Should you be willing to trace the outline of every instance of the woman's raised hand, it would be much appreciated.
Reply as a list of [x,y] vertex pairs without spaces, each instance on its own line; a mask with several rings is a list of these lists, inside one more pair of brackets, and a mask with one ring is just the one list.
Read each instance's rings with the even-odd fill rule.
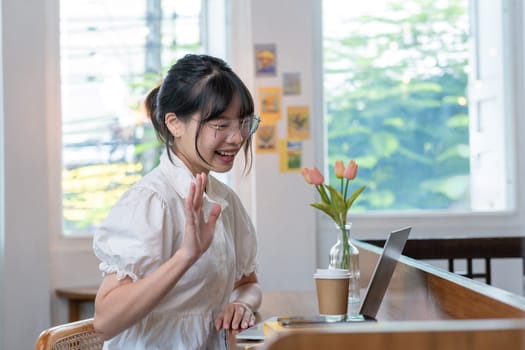
[[185,200],[185,208],[186,220],[185,235],[182,250],[183,248],[189,258],[196,260],[208,249],[213,239],[216,222],[221,212],[221,207],[217,203],[210,211],[206,222],[203,211],[203,198],[207,181],[207,176],[204,172],[196,175],[196,181],[190,185],[190,189],[187,197]]

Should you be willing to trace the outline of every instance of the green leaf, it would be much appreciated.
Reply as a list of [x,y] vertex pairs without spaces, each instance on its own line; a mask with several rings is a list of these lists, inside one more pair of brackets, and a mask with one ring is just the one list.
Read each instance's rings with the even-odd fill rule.
[[332,218],[334,221],[338,222],[338,216],[337,212],[334,211],[332,206],[328,205],[324,203],[311,203],[310,205],[313,207],[318,209],[322,211]]
[[[336,212],[344,217],[346,214],[347,209],[346,204],[343,198],[341,193],[331,185],[326,185],[326,188],[329,190],[331,199],[331,203],[334,210]],[[336,221],[339,222],[339,220]]]
[[329,197],[326,192],[325,186],[326,185],[322,184],[317,186],[316,187],[320,194],[321,198],[324,203],[329,204],[331,203],[331,201]]
[[350,208],[353,204],[353,203],[357,198],[364,190],[367,187],[363,185],[353,192],[346,202],[347,209],[348,208]]

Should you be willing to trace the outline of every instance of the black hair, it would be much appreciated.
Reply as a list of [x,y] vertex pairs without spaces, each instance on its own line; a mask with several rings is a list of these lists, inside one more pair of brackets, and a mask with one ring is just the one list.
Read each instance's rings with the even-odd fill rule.
[[[171,67],[160,85],[150,91],[145,100],[146,110],[153,124],[158,138],[166,147],[171,162],[171,158],[169,150],[174,143],[174,139],[165,123],[165,114],[173,113],[185,123],[197,112],[202,116],[196,133],[195,145],[198,156],[206,162],[199,151],[197,142],[203,122],[213,120],[221,116],[233,101],[234,97],[238,97],[240,104],[240,119],[254,114],[254,102],[249,90],[241,80],[223,60],[207,55],[188,54],[179,60]],[[251,134],[245,141],[243,148],[246,162],[245,169],[249,171],[251,167]]]

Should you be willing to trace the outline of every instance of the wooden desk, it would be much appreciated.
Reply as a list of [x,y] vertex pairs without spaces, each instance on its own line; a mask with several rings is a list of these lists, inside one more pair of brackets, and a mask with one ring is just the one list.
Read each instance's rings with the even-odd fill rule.
[[[381,333],[385,336],[381,339],[385,345],[395,332],[396,338],[401,337],[399,343],[405,345],[407,349],[418,349],[401,336],[406,333],[406,337],[413,333],[415,338],[422,337],[422,341],[413,344],[427,344],[427,340],[440,334],[444,336],[455,329],[462,331],[453,333],[469,339],[476,339],[479,343],[492,344],[481,335],[493,328],[505,326],[495,333],[500,340],[509,335],[514,343],[522,340],[525,347],[525,298],[479,282],[443,270],[407,257],[402,257],[397,266],[377,317],[378,323],[363,324],[339,325],[335,328],[309,330],[315,333],[331,332],[351,333],[351,337],[344,337],[347,346],[352,343],[353,335],[359,333],[365,343]],[[279,292],[265,293],[259,316],[263,320],[273,316],[290,315],[309,315],[317,313],[317,303],[314,291],[306,292]],[[367,286],[382,248],[361,242],[356,242],[360,250],[361,279],[362,295]],[[236,342],[233,334],[229,334],[230,349],[243,349],[242,345]],[[519,343],[517,347],[499,347],[503,349],[522,349]],[[448,349],[444,346],[434,349]],[[310,338],[306,343],[314,341]],[[273,342],[270,337],[267,342]],[[372,349],[382,348],[378,346]],[[497,342],[493,343],[504,346]]]
[[[452,339],[449,333],[456,329],[455,335],[463,334],[474,339],[481,333],[491,334],[490,329],[499,329],[495,334],[503,334],[505,339],[513,339],[514,343],[518,342],[525,331],[525,298],[504,291],[431,266],[403,256],[397,267],[378,314],[379,323],[347,326],[343,329],[320,330],[329,333],[340,332],[341,337],[334,340],[322,340],[327,344],[332,341],[338,344],[359,344],[359,341],[370,342],[370,335],[377,339],[376,344],[394,339],[405,346],[404,350],[411,350],[410,344],[425,344],[426,340],[441,336]],[[315,291],[264,292],[262,305],[257,315],[259,322],[274,316],[295,315],[312,315],[318,312]],[[80,303],[94,300],[97,287],[86,288],[62,288],[57,290],[57,295],[68,300],[70,320],[78,319],[79,307]],[[382,248],[361,242],[356,242],[360,249],[361,281],[362,295],[367,286]],[[236,342],[235,332],[228,332],[229,349],[246,349],[246,343]],[[312,339],[313,332],[302,334],[302,341],[314,345],[317,340]],[[514,350],[512,347],[504,346],[499,343],[499,349]],[[491,344],[489,340],[481,339],[480,343]],[[412,341],[412,337],[424,339],[419,342]],[[436,347],[435,349],[454,349],[445,347]],[[423,346],[412,349],[426,350]],[[463,344],[458,339],[457,344]],[[274,341],[269,339],[268,344]],[[391,350],[398,349],[392,346]]]
[[59,288],[55,291],[58,296],[67,300],[68,302],[68,322],[72,322],[80,320],[80,307],[81,303],[88,302],[94,302],[96,294],[98,287],[72,287],[70,288]]
[[344,329],[314,330],[306,330],[290,331],[268,339],[259,349],[263,350],[316,350],[320,349],[341,350],[355,349],[372,350],[492,350],[523,350],[525,346],[525,320],[511,320],[507,319],[496,322],[492,320],[458,321],[428,321],[424,323],[412,321],[385,324],[375,328],[358,324],[348,326]]

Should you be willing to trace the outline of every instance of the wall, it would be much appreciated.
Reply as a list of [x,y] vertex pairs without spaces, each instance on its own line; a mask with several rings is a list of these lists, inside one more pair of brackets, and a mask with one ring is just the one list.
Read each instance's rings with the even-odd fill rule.
[[3,78],[1,117],[3,121],[0,138],[3,145],[1,157],[3,161],[3,194],[2,198],[3,220],[0,224],[3,228],[0,249],[2,264],[0,280],[0,316],[2,328],[0,332],[0,348],[5,350],[16,349],[33,349],[38,334],[50,323],[50,292],[48,206],[48,190],[45,77],[44,61],[45,51],[45,2],[34,0],[23,1],[2,1],[1,33],[1,47],[2,59],[1,74]]
[[[259,274],[264,290],[312,289],[313,285],[312,275],[316,264],[315,239],[316,226],[314,210],[308,205],[316,199],[311,187],[307,186],[299,172],[281,172],[279,166],[279,153],[257,154],[255,171],[256,175],[255,185],[257,229],[260,245]],[[286,107],[296,105],[305,105],[309,107],[311,118],[319,118],[314,112],[313,67],[313,1],[292,0],[282,1],[271,0],[267,1],[252,1],[252,22],[253,44],[275,44],[277,57],[277,75],[273,77],[255,77],[255,98],[259,98],[258,89],[262,87],[282,87],[282,72],[299,72],[301,80],[301,95],[282,96],[282,118],[278,123],[278,139],[286,138]],[[310,167],[315,166],[314,151],[314,137],[312,132],[311,139],[302,142],[302,165]],[[254,60],[253,56],[249,56],[245,59]]]
[[[4,254],[5,248],[5,188],[5,154],[4,143],[0,142],[0,346],[3,342],[1,339],[5,339],[5,315],[5,306],[6,304],[4,288],[4,277],[6,276],[4,267],[5,263],[5,258]],[[4,116],[3,87],[3,68],[0,71],[0,135],[3,141],[5,133],[3,114]],[[3,31],[2,26],[3,22],[2,17],[3,12],[0,7],[0,38]],[[0,66],[2,66],[2,60],[1,55],[2,49],[0,49]],[[4,41],[0,41],[0,47],[3,47],[1,45]]]

